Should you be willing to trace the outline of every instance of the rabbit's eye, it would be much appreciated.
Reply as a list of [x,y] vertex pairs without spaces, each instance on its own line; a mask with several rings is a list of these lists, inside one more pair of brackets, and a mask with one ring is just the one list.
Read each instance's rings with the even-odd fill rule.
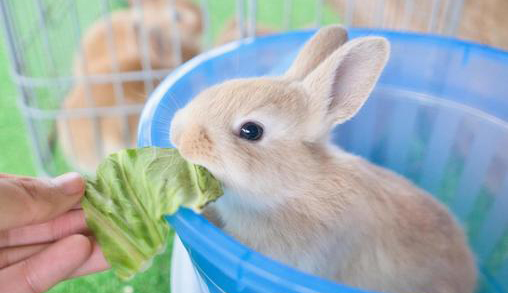
[[254,141],[261,139],[261,138],[263,134],[263,129],[259,124],[252,122],[248,122],[244,124],[243,124],[240,129],[239,136],[244,139]]

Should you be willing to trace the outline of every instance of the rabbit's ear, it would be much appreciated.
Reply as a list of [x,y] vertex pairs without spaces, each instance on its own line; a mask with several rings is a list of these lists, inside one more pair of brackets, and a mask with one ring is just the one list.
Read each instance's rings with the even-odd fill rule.
[[306,88],[313,102],[322,105],[321,109],[327,113],[321,113],[324,124],[329,128],[323,131],[327,131],[336,124],[342,123],[354,116],[364,103],[373,89],[389,57],[390,46],[386,39],[379,37],[366,37],[353,40],[338,49],[334,52],[303,80],[304,87]]
[[322,28],[303,46],[292,65],[285,74],[285,77],[292,80],[301,80],[304,78],[313,70],[326,58],[339,47],[346,42],[348,38],[346,29],[344,27],[337,25],[332,25]]

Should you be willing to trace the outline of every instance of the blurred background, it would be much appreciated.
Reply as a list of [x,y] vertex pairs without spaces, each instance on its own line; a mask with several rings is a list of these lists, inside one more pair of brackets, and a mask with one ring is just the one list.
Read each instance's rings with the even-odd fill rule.
[[[369,27],[437,34],[465,39],[508,51],[508,0],[225,0],[0,0],[0,172],[30,175],[56,175],[69,170],[77,170],[84,173],[91,172],[104,156],[119,149],[135,145],[136,127],[140,112],[147,98],[160,81],[176,67],[200,53],[235,40],[248,42],[251,37],[295,29],[304,29],[334,23],[355,27]],[[167,252],[155,260],[155,266],[127,283],[120,283],[108,272],[62,283],[50,292],[167,292],[169,287],[169,269],[170,257]]]

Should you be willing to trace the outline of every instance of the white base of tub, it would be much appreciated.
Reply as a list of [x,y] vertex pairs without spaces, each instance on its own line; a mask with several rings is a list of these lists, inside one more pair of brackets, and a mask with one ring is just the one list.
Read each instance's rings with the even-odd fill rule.
[[175,235],[172,254],[171,269],[171,293],[209,293],[208,289],[197,273],[187,252],[181,241],[177,235]]

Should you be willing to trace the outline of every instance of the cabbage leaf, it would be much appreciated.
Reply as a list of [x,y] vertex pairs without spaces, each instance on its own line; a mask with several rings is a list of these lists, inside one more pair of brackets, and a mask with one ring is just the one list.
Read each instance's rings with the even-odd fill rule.
[[168,149],[148,147],[136,149],[127,149],[111,155],[99,166],[95,178],[87,178],[85,195],[82,202],[87,224],[94,234],[107,260],[118,277],[125,280],[130,278],[136,273],[149,267],[154,256],[162,252],[166,245],[169,229],[163,215],[175,213],[181,205],[200,212],[207,203],[215,200],[223,194],[221,184],[203,167],[191,164],[183,159],[176,149]]

